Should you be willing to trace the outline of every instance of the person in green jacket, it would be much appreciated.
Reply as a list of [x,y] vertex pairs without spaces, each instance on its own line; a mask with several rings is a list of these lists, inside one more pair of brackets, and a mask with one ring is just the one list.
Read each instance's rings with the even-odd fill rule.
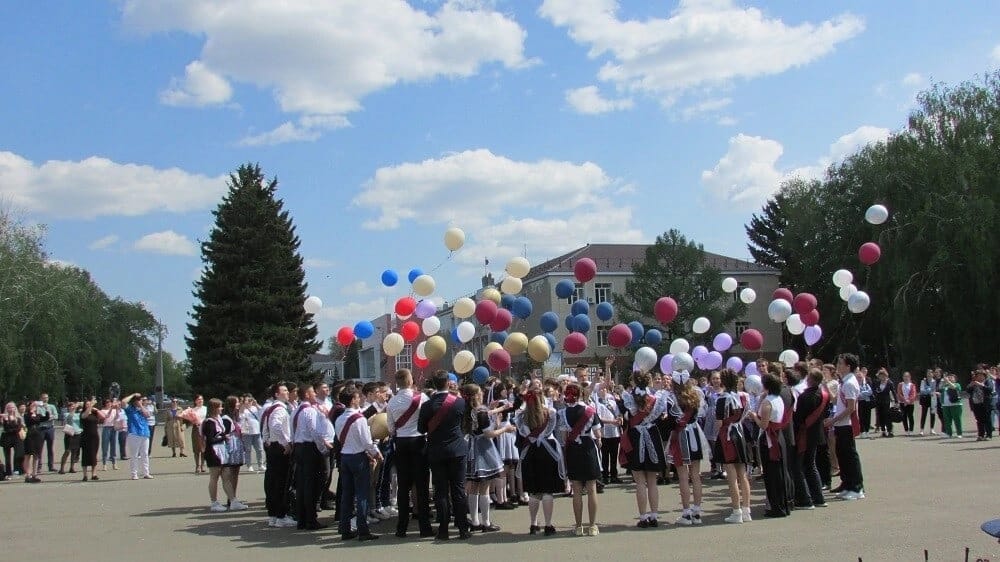
[[962,389],[960,384],[956,382],[956,378],[953,373],[949,373],[942,378],[938,391],[939,399],[942,405],[942,412],[944,432],[948,438],[954,437],[962,438],[962,427],[963,405],[961,394]]

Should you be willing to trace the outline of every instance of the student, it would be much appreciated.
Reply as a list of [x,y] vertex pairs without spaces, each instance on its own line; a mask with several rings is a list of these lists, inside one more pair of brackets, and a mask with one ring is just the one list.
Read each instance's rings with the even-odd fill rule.
[[782,383],[775,375],[765,374],[761,378],[767,395],[761,400],[757,411],[750,414],[750,418],[756,422],[761,431],[759,444],[760,456],[764,470],[765,487],[768,503],[768,507],[764,517],[787,517],[790,513],[790,506],[793,500],[792,488],[787,467],[787,457],[788,453],[782,433],[789,422],[791,411],[786,418],[786,405],[781,396]]
[[730,494],[732,513],[724,520],[728,523],[738,524],[751,521],[750,500],[750,485],[747,472],[750,459],[749,443],[744,431],[743,419],[748,412],[749,401],[747,394],[737,392],[739,378],[732,369],[725,369],[720,374],[720,381],[724,390],[718,396],[715,410],[718,430],[713,459],[724,465]]
[[429,481],[430,477],[426,452],[426,436],[417,430],[419,408],[428,400],[427,395],[414,389],[412,375],[408,369],[400,369],[396,374],[397,393],[387,402],[388,423],[392,437],[397,470],[397,503],[398,515],[396,537],[405,538],[411,514],[411,490],[415,489],[416,505],[412,507],[419,525],[421,538],[435,536],[430,521]]
[[919,397],[919,401],[921,408],[921,422],[919,435],[923,437],[928,416],[930,414],[930,435],[937,435],[934,427],[936,422],[937,400],[937,380],[934,378],[932,370],[928,369],[925,376],[920,383]]
[[836,441],[835,450],[839,465],[842,483],[839,498],[850,501],[864,499],[863,478],[861,462],[856,447],[855,439],[860,432],[860,424],[857,414],[857,403],[860,392],[858,381],[855,372],[858,367],[858,357],[849,353],[839,355],[836,365],[836,372],[841,377],[833,415],[824,421],[824,427],[833,428]]
[[[343,413],[337,418],[334,428],[341,446],[340,479],[342,483],[339,512],[340,517],[338,528],[343,541],[356,539],[365,542],[378,539],[380,535],[375,535],[370,532],[366,515],[368,511],[368,499],[371,482],[372,465],[381,460],[381,452],[373,442],[369,428],[360,409],[361,403],[361,394],[354,386],[346,387],[339,397],[339,401],[347,406]],[[352,505],[357,516],[357,533],[351,530]]]
[[657,478],[666,468],[662,439],[656,424],[667,409],[666,399],[658,398],[650,387],[652,381],[649,373],[637,372],[632,375],[633,389],[623,395],[623,404],[629,413],[628,429],[622,435],[619,459],[631,472],[636,485],[636,501],[639,513],[638,528],[658,527],[658,500]]
[[[597,482],[601,475],[598,446],[594,436],[599,430],[601,424],[596,408],[580,402],[581,388],[579,384],[570,382],[564,390],[564,401],[567,407],[558,414],[557,426],[563,433],[567,475],[572,487],[572,499],[575,521],[574,535],[579,536],[597,536],[599,532],[596,522],[597,507]],[[582,525],[583,493],[585,488],[588,495],[588,511],[589,523],[587,527]]]
[[668,405],[664,427],[669,433],[666,451],[667,462],[676,467],[683,512],[676,522],[680,525],[702,525],[701,513],[702,485],[700,470],[702,459],[711,461],[711,454],[704,433],[696,420],[702,401],[701,396],[696,387],[689,383],[690,375],[685,371],[674,371],[670,377],[672,391],[668,396]]
[[565,488],[566,473],[563,454],[559,443],[553,435],[557,424],[556,410],[547,405],[539,387],[533,385],[523,396],[524,408],[515,415],[515,424],[520,435],[526,439],[518,469],[522,479],[525,493],[529,495],[529,511],[530,519],[529,534],[535,535],[543,528],[539,526],[538,516],[539,506],[543,509],[545,522],[544,531],[545,536],[554,535],[556,531],[552,523],[552,517],[554,505],[554,494],[562,493]]
[[432,378],[432,383],[437,392],[419,408],[418,431],[427,435],[427,453],[432,473],[435,504],[439,526],[436,538],[442,541],[449,540],[448,528],[453,516],[461,540],[471,537],[469,528],[467,496],[465,491],[467,446],[461,428],[461,420],[467,413],[465,400],[449,392],[449,377],[446,371],[438,370]]
[[[474,384],[466,384],[461,389],[461,393],[466,402],[469,412],[461,419],[462,430],[469,440],[468,451],[466,458],[466,485],[467,499],[470,517],[470,527],[471,531],[492,532],[499,531],[500,527],[490,521],[490,504],[489,491],[491,483],[499,476],[503,469],[503,464],[494,441],[501,431],[493,429],[489,411],[483,404],[483,394],[481,388]],[[503,432],[515,431],[512,426],[508,426]]]

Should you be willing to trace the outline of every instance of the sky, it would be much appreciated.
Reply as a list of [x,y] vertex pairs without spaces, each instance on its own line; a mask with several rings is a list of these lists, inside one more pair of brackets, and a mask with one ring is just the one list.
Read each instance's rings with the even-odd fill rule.
[[[30,221],[47,224],[50,258],[85,268],[108,294],[142,302],[169,328],[166,349],[183,358],[193,286],[201,270],[199,241],[207,238],[230,172],[251,161],[279,180],[279,192],[299,234],[310,293],[324,302],[316,321],[325,340],[340,327],[385,313],[409,286],[381,287],[383,269],[433,271],[439,297],[450,300],[477,289],[486,257],[498,278],[510,256],[524,255],[535,264],[588,243],[648,243],[672,227],[716,253],[748,259],[744,225],[786,177],[821,177],[826,166],[902,128],[919,92],[938,82],[955,84],[1000,66],[1000,4],[993,2],[875,2],[571,0],[121,0],[0,2],[0,93],[0,201]],[[452,255],[443,244],[444,231],[452,226],[465,231],[466,244]]]

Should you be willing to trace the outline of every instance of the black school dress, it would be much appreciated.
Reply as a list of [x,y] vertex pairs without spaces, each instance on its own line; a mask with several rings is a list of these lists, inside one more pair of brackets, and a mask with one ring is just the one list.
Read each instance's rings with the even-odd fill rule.
[[585,424],[577,437],[570,442],[570,433],[585,414],[587,406],[578,403],[567,407],[559,413],[559,419],[560,429],[565,432],[567,439],[565,450],[567,478],[572,481],[583,482],[600,479],[601,471],[598,447],[592,435],[593,428],[601,425],[596,410]]
[[524,410],[517,413],[515,421],[519,434],[525,437],[525,445],[521,452],[521,457],[518,470],[523,481],[524,491],[529,494],[556,494],[565,492],[565,468],[561,447],[553,434],[555,430],[557,418],[555,410],[549,407],[546,425],[535,436],[525,421]]

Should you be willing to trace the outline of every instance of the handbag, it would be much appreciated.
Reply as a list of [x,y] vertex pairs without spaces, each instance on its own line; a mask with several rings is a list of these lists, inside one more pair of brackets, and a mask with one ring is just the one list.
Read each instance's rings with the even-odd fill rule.
[[70,424],[64,424],[62,430],[65,435],[70,436],[76,436],[77,432],[76,428]]
[[900,407],[898,405],[890,406],[889,413],[889,417],[891,422],[895,423],[899,423],[903,421],[903,414]]
[[167,447],[168,445],[168,439],[167,435],[163,435],[162,439],[161,440],[161,446],[163,447]]

